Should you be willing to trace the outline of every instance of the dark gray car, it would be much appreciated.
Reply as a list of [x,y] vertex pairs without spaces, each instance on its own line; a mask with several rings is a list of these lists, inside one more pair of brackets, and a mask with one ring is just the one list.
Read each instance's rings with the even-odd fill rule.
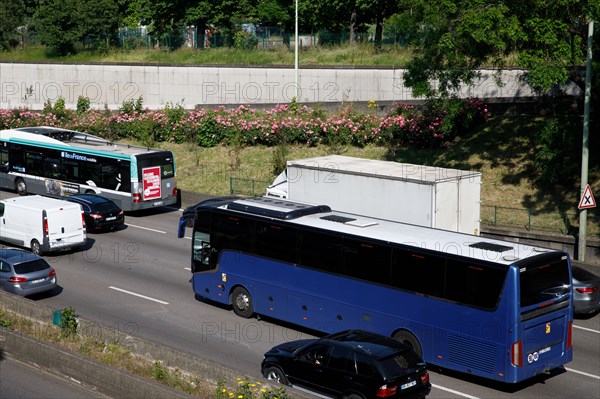
[[30,252],[19,249],[0,249],[0,286],[3,290],[24,296],[27,296],[39,293],[53,290],[57,285],[57,278],[55,269],[50,266],[43,258]]
[[572,266],[573,284],[573,298],[574,314],[592,314],[600,312],[600,276],[598,276],[589,271],[577,266]]

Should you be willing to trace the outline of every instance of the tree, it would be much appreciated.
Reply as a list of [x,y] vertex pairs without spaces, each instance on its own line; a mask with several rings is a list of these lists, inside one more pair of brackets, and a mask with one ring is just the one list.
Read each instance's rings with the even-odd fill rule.
[[0,49],[4,48],[8,48],[12,46],[9,41],[13,35],[17,32],[17,28],[23,24],[25,15],[24,10],[25,6],[22,0],[15,0],[11,1],[6,1],[0,2]]
[[81,3],[79,0],[40,0],[39,4],[34,17],[34,23],[40,39],[41,43],[55,49],[59,55],[67,55],[75,52],[75,45],[81,38],[83,20],[80,15]]
[[[588,18],[600,9],[600,0],[515,1],[463,0],[414,0],[413,10],[421,24],[421,37],[413,60],[409,63],[405,77],[406,85],[413,88],[415,94],[431,97],[448,95],[464,84],[470,84],[478,76],[477,69],[486,66],[504,67],[508,61],[526,69],[525,79],[537,92],[544,93],[570,79],[581,81],[580,68],[584,60]],[[435,88],[432,81],[438,82]]]
[[85,22],[82,27],[82,36],[85,37],[105,40],[108,46],[111,39],[116,39],[119,26],[122,20],[122,16],[119,11],[119,4],[114,0],[96,0],[92,1],[83,1],[81,8],[81,19]]

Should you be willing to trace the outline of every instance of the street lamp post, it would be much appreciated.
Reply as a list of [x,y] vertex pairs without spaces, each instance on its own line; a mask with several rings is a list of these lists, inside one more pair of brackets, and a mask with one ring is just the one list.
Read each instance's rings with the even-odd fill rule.
[[298,70],[298,52],[299,48],[298,31],[298,0],[295,0],[295,52],[294,56],[295,60],[295,100],[299,102],[299,91]]

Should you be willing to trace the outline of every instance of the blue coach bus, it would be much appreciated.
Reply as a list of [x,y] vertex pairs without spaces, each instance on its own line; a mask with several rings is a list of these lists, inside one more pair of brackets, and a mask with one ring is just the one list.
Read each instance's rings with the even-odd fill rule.
[[145,147],[114,143],[96,136],[80,132],[58,128],[41,126],[4,130],[0,131],[0,187],[14,190],[21,196],[29,193],[53,196],[61,196],[82,193],[98,194],[111,199],[125,211],[138,210],[177,203],[177,194],[174,157],[172,152]]
[[327,333],[354,328],[363,329],[393,337],[410,345],[429,363],[450,369],[504,382],[515,383],[561,366],[572,360],[572,294],[570,261],[567,253],[367,217],[334,211],[327,206],[312,206],[269,197],[244,199],[211,199],[197,206],[192,235],[192,284],[195,295],[212,301],[231,305],[236,314],[243,317],[259,314]]

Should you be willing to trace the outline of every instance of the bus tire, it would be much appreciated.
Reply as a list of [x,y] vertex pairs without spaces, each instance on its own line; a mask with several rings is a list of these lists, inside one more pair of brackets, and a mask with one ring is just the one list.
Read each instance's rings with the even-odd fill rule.
[[32,240],[30,245],[31,251],[32,252],[37,255],[42,255],[42,249],[40,244],[36,239]]
[[423,353],[421,344],[420,344],[418,339],[414,335],[408,331],[404,330],[400,330],[393,334],[393,338],[409,346],[421,357]]
[[251,297],[248,291],[245,288],[237,286],[233,291],[232,296],[232,304],[234,312],[239,316],[245,318],[249,318],[254,314],[253,307],[253,302]]
[[21,178],[17,178],[15,181],[15,190],[20,196],[24,196],[28,194],[26,182]]
[[278,367],[274,366],[270,366],[264,369],[263,375],[266,379],[285,385],[289,385],[289,383],[285,375],[282,370]]

